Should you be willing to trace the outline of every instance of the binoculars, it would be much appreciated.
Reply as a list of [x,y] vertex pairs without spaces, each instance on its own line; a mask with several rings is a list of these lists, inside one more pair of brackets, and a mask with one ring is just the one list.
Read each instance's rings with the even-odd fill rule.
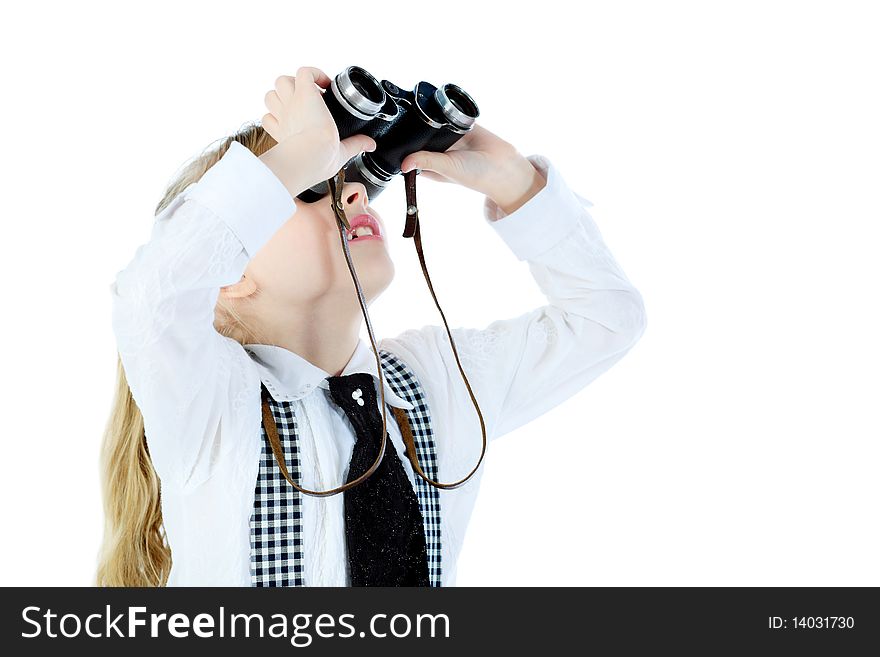
[[[401,163],[408,154],[423,150],[443,153],[470,130],[479,114],[478,106],[471,96],[457,85],[449,83],[437,87],[426,81],[419,81],[411,91],[405,91],[388,80],[379,81],[365,69],[357,66],[349,66],[335,77],[322,96],[337,126],[340,140],[355,134],[366,134],[376,141],[376,150],[353,157],[344,167],[344,182],[359,182],[364,185],[371,201],[381,193],[395,175],[401,172]],[[316,202],[331,191],[326,180],[296,195],[305,202]]]

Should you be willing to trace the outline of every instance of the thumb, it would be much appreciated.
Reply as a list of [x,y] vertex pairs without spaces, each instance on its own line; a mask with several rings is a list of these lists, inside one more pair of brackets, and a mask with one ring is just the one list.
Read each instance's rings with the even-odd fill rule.
[[376,143],[374,139],[366,135],[360,134],[356,134],[341,141],[340,145],[345,155],[346,162],[356,156],[365,151],[369,152],[374,151],[376,147]]
[[404,173],[417,168],[423,170],[433,171],[442,174],[446,168],[445,165],[447,156],[445,154],[429,151],[418,151],[407,156],[401,163],[401,170]]

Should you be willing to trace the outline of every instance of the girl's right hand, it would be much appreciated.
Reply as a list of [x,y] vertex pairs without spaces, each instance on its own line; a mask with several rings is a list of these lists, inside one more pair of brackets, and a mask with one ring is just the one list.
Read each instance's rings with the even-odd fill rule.
[[262,117],[262,128],[279,143],[260,157],[278,176],[294,196],[311,187],[332,178],[348,161],[362,152],[375,150],[376,141],[365,134],[357,134],[340,141],[337,126],[322,97],[322,90],[330,87],[331,79],[316,67],[300,67],[294,76],[282,75],[275,80],[275,89],[266,93],[264,101],[269,112]]

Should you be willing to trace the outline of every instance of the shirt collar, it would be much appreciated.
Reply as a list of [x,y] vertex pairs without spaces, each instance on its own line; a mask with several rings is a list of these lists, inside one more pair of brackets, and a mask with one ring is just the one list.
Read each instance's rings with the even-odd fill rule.
[[[280,346],[263,344],[249,343],[243,345],[259,369],[262,381],[275,400],[280,401],[295,401],[310,394],[317,388],[330,389],[326,379],[332,375],[313,364],[298,354]],[[355,351],[341,375],[345,375],[362,372],[373,375],[378,395],[378,376],[376,360],[372,347],[359,337]],[[393,406],[412,410],[414,406],[396,394],[386,380],[384,387],[385,401]]]

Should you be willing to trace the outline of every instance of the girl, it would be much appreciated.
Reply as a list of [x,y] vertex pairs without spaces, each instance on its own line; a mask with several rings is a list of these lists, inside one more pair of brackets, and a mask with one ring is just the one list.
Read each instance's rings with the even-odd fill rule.
[[[308,489],[330,490],[344,482],[356,437],[351,420],[330,397],[332,377],[367,373],[378,391],[377,354],[360,338],[363,316],[339,241],[339,229],[327,198],[306,204],[295,196],[331,177],[356,154],[376,148],[373,138],[358,134],[342,140],[321,96],[331,79],[316,67],[301,67],[294,76],[280,76],[264,99],[269,113],[185,166],[159,203],[152,234],[111,284],[113,328],[119,352],[117,393],[101,452],[106,529],[96,579],[101,586],[223,585],[260,586],[350,586],[354,566],[343,495],[301,495],[280,476],[267,441],[268,427],[261,400],[270,404],[292,476]],[[512,431],[567,400],[620,360],[642,335],[646,323],[643,300],[610,253],[586,208],[592,205],[570,189],[547,157],[522,155],[509,143],[477,124],[446,153],[418,152],[407,155],[401,169],[421,168],[425,179],[459,184],[484,195],[483,215],[519,260],[526,261],[548,304],[478,329],[453,329],[454,342],[483,416],[489,441]],[[437,481],[453,481],[472,468],[482,431],[443,327],[430,325],[381,340],[386,405],[404,410],[417,426]],[[424,514],[431,586],[454,586],[457,558],[477,493],[481,471],[459,488],[437,492],[412,471],[397,421],[387,422],[389,444],[383,461],[398,457]],[[351,239],[349,251],[369,305],[394,279],[385,223],[370,205],[363,184],[345,183],[342,196],[346,218],[362,217],[376,237]]]

